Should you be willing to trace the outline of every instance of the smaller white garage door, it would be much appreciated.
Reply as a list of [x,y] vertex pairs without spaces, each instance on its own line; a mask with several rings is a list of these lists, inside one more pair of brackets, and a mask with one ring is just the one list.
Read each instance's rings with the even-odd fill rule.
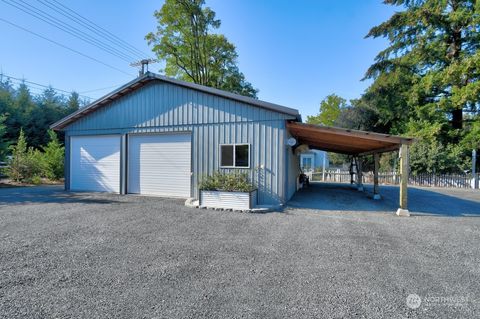
[[80,191],[92,191],[119,192],[120,188],[120,136],[83,136],[81,137],[71,137],[70,172],[70,189]]
[[154,195],[186,198],[190,197],[191,171],[191,134],[156,134],[154,135],[130,135],[128,142],[128,192],[137,194]]

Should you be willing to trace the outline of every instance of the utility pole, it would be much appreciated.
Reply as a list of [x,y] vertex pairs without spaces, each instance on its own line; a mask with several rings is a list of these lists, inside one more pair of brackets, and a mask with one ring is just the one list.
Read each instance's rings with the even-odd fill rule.
[[135,62],[131,63],[130,66],[135,67],[141,67],[140,71],[139,72],[139,77],[143,76],[146,73],[144,72],[148,72],[148,65],[151,64],[156,63],[159,61],[155,59],[142,59],[142,60]]

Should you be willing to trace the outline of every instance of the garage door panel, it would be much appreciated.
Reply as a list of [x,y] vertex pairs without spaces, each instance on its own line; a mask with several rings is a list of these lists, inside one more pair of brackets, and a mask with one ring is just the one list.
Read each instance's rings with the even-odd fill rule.
[[179,197],[190,197],[191,172],[191,136],[188,134],[159,134],[157,135],[131,135],[129,138],[129,154],[128,192],[140,194]]
[[71,163],[70,186],[70,190],[92,191],[119,192],[120,184],[120,136],[83,136],[81,137],[71,137]]

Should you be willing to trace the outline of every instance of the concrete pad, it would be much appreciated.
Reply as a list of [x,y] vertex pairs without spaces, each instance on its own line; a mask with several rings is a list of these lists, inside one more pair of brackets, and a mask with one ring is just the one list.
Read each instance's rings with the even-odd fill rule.
[[396,213],[397,216],[409,217],[410,215],[409,211],[407,209],[403,209],[399,208],[398,209]]

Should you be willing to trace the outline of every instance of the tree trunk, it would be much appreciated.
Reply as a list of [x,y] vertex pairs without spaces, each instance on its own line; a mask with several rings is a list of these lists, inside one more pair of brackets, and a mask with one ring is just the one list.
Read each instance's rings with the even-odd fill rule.
[[[454,63],[460,60],[460,54],[461,52],[463,39],[462,38],[462,28],[457,25],[452,26],[451,35],[450,51],[448,54],[451,59],[451,63]],[[463,106],[457,107],[452,112],[452,129],[462,129],[463,125]],[[451,2],[452,10],[454,12],[459,10],[459,5],[457,0]],[[453,87],[460,87],[464,85],[463,83],[453,83]]]
[[463,125],[463,110],[461,109],[456,109],[452,111],[452,128],[457,129],[462,129]]

